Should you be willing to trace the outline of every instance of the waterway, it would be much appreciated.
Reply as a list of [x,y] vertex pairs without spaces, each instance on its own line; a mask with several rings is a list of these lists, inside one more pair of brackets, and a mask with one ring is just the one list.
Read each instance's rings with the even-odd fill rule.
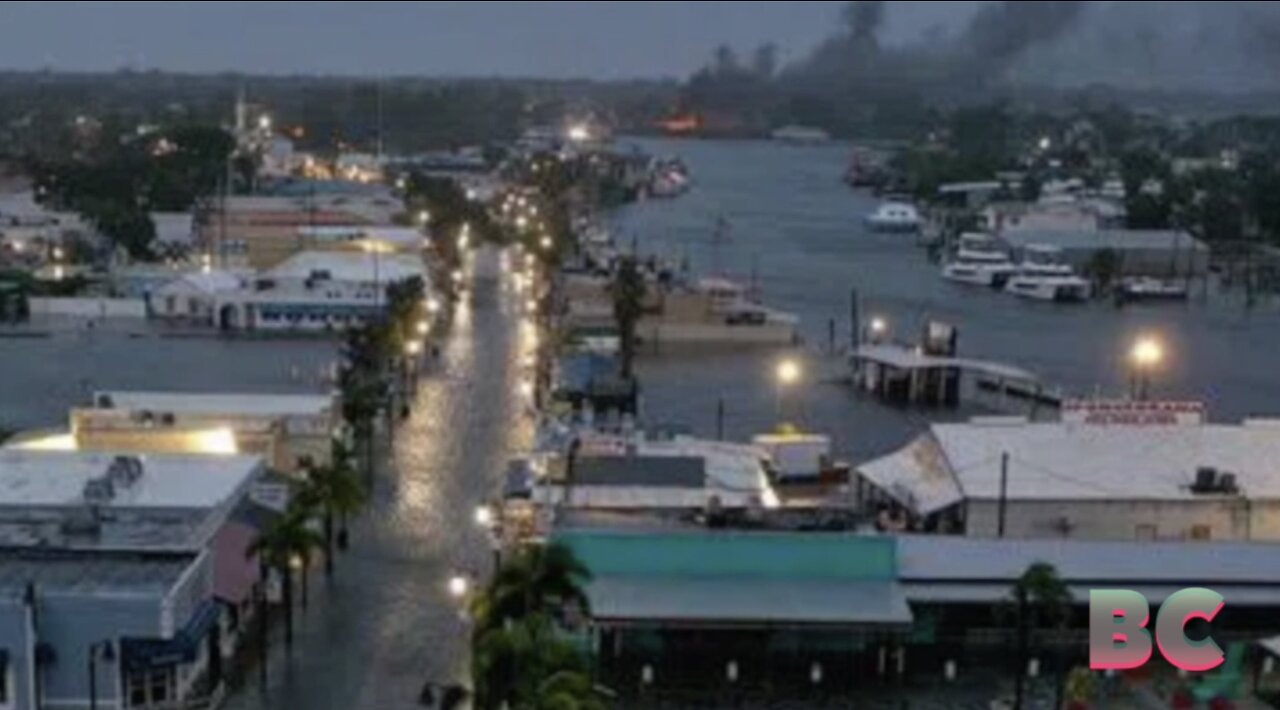
[[[1268,302],[1247,310],[1238,295],[1222,293],[1214,283],[1186,303],[1140,304],[1118,309],[1107,300],[1082,305],[1029,302],[1002,293],[945,282],[912,237],[869,232],[861,221],[878,203],[868,192],[849,189],[840,179],[849,155],[846,145],[795,146],[763,141],[635,140],[652,155],[678,155],[690,167],[696,186],[680,198],[636,203],[616,213],[613,225],[620,245],[635,241],[641,253],[688,261],[693,273],[726,275],[755,286],[766,303],[799,314],[808,352],[826,348],[829,320],[835,320],[839,345],[849,342],[850,290],[858,290],[863,318],[875,314],[887,318],[897,338],[915,341],[925,320],[939,320],[958,327],[960,354],[1016,364],[1075,395],[1125,394],[1131,374],[1125,358],[1135,337],[1153,333],[1165,343],[1166,359],[1152,378],[1153,397],[1203,399],[1215,421],[1280,414],[1280,378],[1274,354],[1280,346],[1280,308]],[[686,423],[701,433],[715,433],[717,400],[726,398],[726,429],[731,436],[748,436],[776,422],[778,393],[770,375],[778,354],[731,351],[644,359],[641,363],[648,412],[655,418]],[[851,393],[847,387],[811,378],[790,396],[803,409],[783,411],[813,429],[832,433],[845,454],[857,459],[891,448],[938,414],[887,407]],[[829,363],[813,362],[814,371],[829,380]],[[723,217],[730,228],[717,240],[717,221]]]

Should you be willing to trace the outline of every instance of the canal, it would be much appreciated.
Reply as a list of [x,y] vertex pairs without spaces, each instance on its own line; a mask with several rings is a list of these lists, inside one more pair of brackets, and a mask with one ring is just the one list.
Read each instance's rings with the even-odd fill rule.
[[386,710],[416,706],[423,683],[465,681],[468,631],[456,601],[447,596],[447,579],[456,572],[486,575],[490,551],[486,535],[474,525],[474,508],[495,494],[508,455],[530,444],[531,423],[517,402],[519,341],[515,314],[503,293],[494,253],[481,251],[473,264],[473,285],[458,304],[451,329],[441,344],[439,361],[425,360],[411,415],[396,431],[390,464],[379,473],[370,505],[353,528],[351,550],[339,558],[335,580],[328,584],[316,573],[310,609],[300,618],[292,650],[286,649],[276,628],[264,688],[254,673],[225,706],[230,710],[302,709]]
[[[884,315],[899,338],[914,340],[926,319],[942,320],[959,328],[961,355],[1017,364],[1075,395],[1124,393],[1130,375],[1125,362],[1129,346],[1138,334],[1155,333],[1166,343],[1167,360],[1153,378],[1154,397],[1203,399],[1213,420],[1228,421],[1280,412],[1274,394],[1280,387],[1273,354],[1280,345],[1280,308],[1265,302],[1249,311],[1238,294],[1224,294],[1212,284],[1204,301],[1198,293],[1189,303],[1134,305],[1119,310],[1106,301],[1080,305],[1027,302],[1000,293],[945,282],[912,237],[871,233],[861,221],[878,203],[868,193],[851,190],[840,180],[849,155],[846,145],[796,146],[763,141],[646,140],[635,141],[652,155],[677,155],[690,167],[695,187],[677,199],[640,202],[615,214],[615,235],[621,245],[637,242],[641,253],[687,261],[694,273],[727,275],[747,284],[754,281],[766,303],[799,314],[808,352],[822,351],[828,340],[828,320],[836,321],[838,343],[848,343],[850,291],[859,291],[862,316]],[[733,437],[749,436],[773,425],[777,391],[771,372],[778,353],[702,351],[641,360],[646,408],[652,418],[685,424],[704,434],[715,434],[718,399],[726,400],[725,430]],[[833,382],[830,363],[817,358],[795,396],[805,404],[794,416],[808,427],[832,434],[843,454],[858,460],[892,449],[939,413],[880,406]],[[718,240],[715,235],[720,218],[729,225]]]

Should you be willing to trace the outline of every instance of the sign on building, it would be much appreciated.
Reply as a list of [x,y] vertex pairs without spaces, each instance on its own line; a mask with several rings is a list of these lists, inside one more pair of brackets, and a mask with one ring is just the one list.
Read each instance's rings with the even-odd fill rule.
[[1089,399],[1085,400],[1067,400],[1062,404],[1061,417],[1064,423],[1081,424],[1097,426],[1196,426],[1204,423],[1206,414],[1205,403],[1196,401],[1146,401]]

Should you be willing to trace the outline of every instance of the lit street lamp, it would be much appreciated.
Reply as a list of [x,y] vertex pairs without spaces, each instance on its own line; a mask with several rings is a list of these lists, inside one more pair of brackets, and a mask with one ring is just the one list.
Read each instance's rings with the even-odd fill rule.
[[1143,336],[1136,341],[1130,351],[1129,357],[1133,371],[1131,382],[1131,395],[1134,399],[1145,400],[1149,397],[1150,381],[1151,372],[1160,366],[1164,358],[1164,348],[1158,339],[1150,336]]
[[553,247],[553,242],[552,238],[548,235],[544,235],[540,241],[540,245],[543,250],[549,250]]
[[786,388],[795,384],[801,379],[802,371],[799,363],[795,359],[787,358],[780,361],[777,365],[775,373],[776,387],[776,415],[781,423],[783,416],[783,402]]
[[465,575],[459,574],[454,574],[448,581],[448,591],[451,597],[460,600],[466,597],[470,589],[470,581]]
[[888,326],[887,321],[882,317],[876,316],[871,319],[869,326],[870,332],[874,340],[878,340],[887,332]]
[[493,525],[494,519],[493,510],[487,505],[481,505],[476,508],[474,516],[476,522],[480,527],[488,529]]
[[428,321],[424,320],[418,322],[416,326],[417,332],[421,335],[427,335],[430,329],[430,325]]

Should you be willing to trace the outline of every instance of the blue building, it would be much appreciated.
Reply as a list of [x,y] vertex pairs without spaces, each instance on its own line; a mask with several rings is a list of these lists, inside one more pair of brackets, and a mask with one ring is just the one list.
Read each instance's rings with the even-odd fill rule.
[[20,550],[9,550],[0,555],[0,706],[17,710],[96,707],[103,708],[143,708],[164,705],[217,686],[221,678],[220,654],[209,652],[218,645],[218,608],[212,599],[212,567],[210,554],[172,553],[120,553]]

